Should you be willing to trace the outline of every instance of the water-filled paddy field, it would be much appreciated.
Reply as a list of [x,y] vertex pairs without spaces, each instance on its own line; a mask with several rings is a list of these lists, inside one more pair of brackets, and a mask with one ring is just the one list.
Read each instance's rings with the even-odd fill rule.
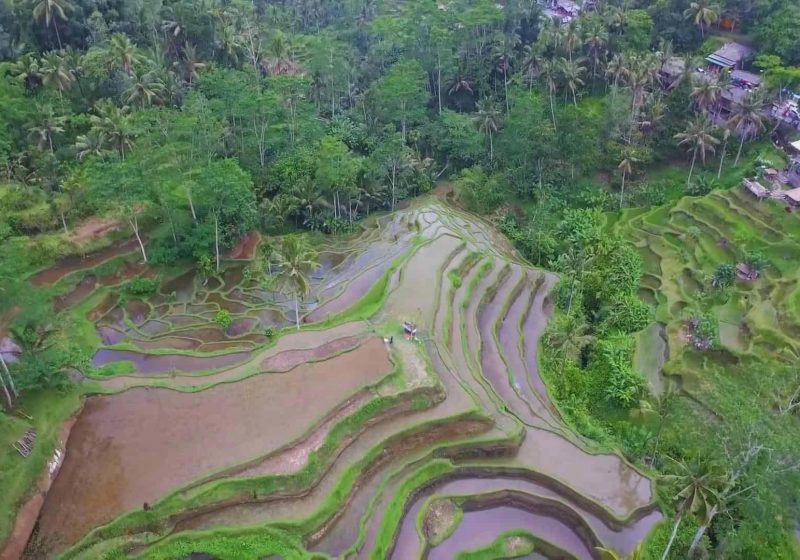
[[[159,272],[136,264],[136,246],[122,242],[95,255],[68,260],[31,278],[34,283],[65,286],[59,301],[64,313],[80,308],[96,337],[96,351],[85,374],[88,395],[69,437],[64,464],[46,498],[29,550],[48,557],[97,558],[103,555],[176,558],[203,553],[219,558],[219,545],[251,547],[243,557],[270,556],[279,541],[301,557],[308,551],[344,558],[452,558],[460,552],[488,546],[511,530],[525,531],[507,542],[523,551],[533,542],[532,558],[595,558],[597,545],[628,554],[660,520],[651,479],[611,451],[594,451],[564,424],[538,371],[537,345],[553,309],[548,296],[558,278],[528,266],[490,225],[430,197],[367,224],[358,236],[321,245],[320,268],[312,273],[310,293],[300,306],[300,331],[294,328],[294,301],[257,283],[249,268],[262,237],[252,234],[231,250],[222,272],[205,279],[190,267]],[[444,496],[457,501],[462,512],[450,535],[433,545],[417,528],[428,501]],[[123,289],[129,278],[100,276],[92,271],[101,265],[160,280],[155,292],[130,298]],[[412,321],[418,326],[418,340],[405,340],[400,322]],[[213,321],[220,309],[230,312],[232,324],[224,329]]]

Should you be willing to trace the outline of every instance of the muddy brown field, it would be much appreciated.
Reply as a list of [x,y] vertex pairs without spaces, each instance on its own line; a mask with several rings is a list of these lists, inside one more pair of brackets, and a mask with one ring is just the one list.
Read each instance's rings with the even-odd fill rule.
[[322,362],[304,364],[285,374],[263,374],[232,384],[225,384],[197,393],[182,393],[165,389],[132,389],[118,395],[89,398],[70,438],[68,453],[60,474],[50,492],[40,519],[39,538],[48,550],[60,550],[78,540],[93,527],[104,524],[123,512],[154,501],[168,492],[199,477],[269,452],[299,437],[327,412],[366,385],[376,383],[393,369],[383,341],[373,337],[357,349]]

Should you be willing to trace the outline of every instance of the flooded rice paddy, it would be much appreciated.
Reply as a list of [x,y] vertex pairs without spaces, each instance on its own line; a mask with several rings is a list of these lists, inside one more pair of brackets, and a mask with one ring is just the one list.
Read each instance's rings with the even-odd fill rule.
[[[67,259],[30,279],[38,285],[66,281],[79,271],[83,276],[56,303],[65,310],[103,290],[86,317],[96,325],[99,346],[91,365],[108,375],[95,381],[110,395],[89,396],[70,436],[65,462],[44,503],[33,548],[52,556],[76,544],[92,529],[148,504],[163,534],[195,535],[193,531],[256,527],[284,521],[309,521],[304,546],[342,558],[417,558],[424,550],[415,523],[426,498],[454,495],[463,504],[464,516],[452,535],[428,551],[428,558],[453,558],[458,552],[488,546],[505,530],[524,529],[546,544],[529,558],[595,558],[594,546],[602,545],[627,555],[662,517],[654,505],[653,482],[615,454],[594,454],[561,420],[538,370],[538,343],[552,310],[548,295],[558,278],[527,266],[489,224],[429,198],[402,210],[371,222],[359,237],[322,243],[321,266],[311,273],[311,291],[301,304],[302,330],[293,329],[294,300],[263,288],[247,269],[262,237],[250,234],[228,253],[229,262],[218,276],[203,278],[189,268],[162,278],[156,293],[138,298],[121,297],[104,276],[91,275],[90,269],[137,248],[122,243],[88,257]],[[314,464],[308,487],[280,498],[280,486],[263,496],[222,503],[206,490],[216,481],[242,484],[301,473]],[[367,321],[331,323],[325,330],[314,325],[347,311],[386,278],[381,309]],[[200,498],[197,511],[163,513],[158,500],[184,487]],[[124,534],[140,543],[122,552],[146,552],[154,539],[142,537],[154,528],[133,524]],[[409,484],[431,461],[447,460],[451,470]],[[404,320],[417,323],[418,340],[405,341],[398,326]],[[230,312],[233,324],[223,329],[213,321],[220,309]],[[107,366],[129,361],[125,375],[110,375]],[[115,529],[110,529],[97,544],[114,548]],[[127,263],[118,278],[146,271]],[[397,365],[402,376],[386,380]],[[92,558],[89,548],[79,558]]]

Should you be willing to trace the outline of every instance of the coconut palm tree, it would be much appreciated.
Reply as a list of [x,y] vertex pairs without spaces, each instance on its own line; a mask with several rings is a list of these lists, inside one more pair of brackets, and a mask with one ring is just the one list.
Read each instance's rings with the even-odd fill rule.
[[305,237],[297,235],[287,235],[283,240],[276,253],[276,258],[279,268],[276,279],[277,284],[281,291],[289,292],[294,298],[295,304],[296,328],[300,330],[299,301],[308,294],[310,288],[309,273],[320,267],[317,251],[312,248]]
[[709,75],[704,75],[695,79],[690,97],[699,111],[710,112],[716,106],[719,101],[722,92],[722,88],[718,79]]
[[58,19],[65,21],[68,19],[66,13],[73,9],[72,4],[67,0],[36,0],[33,6],[33,15],[34,19],[48,27],[52,24],[56,33],[59,49],[63,49],[57,22]]
[[678,507],[673,530],[667,545],[662,555],[661,560],[667,559],[683,517],[687,514],[693,514],[705,521],[716,509],[720,501],[719,490],[725,483],[724,477],[718,474],[712,465],[695,460],[689,463],[674,461],[678,467],[678,474],[662,477],[662,482],[673,485],[675,489],[674,500],[678,502]]
[[26,53],[20,57],[18,61],[11,66],[12,72],[16,79],[24,85],[27,91],[31,91],[41,84],[41,74],[39,66],[39,62],[32,53]]
[[134,70],[130,73],[129,87],[124,91],[123,95],[127,103],[140,103],[142,107],[162,102],[161,95],[164,91],[164,85],[153,72],[138,72]]
[[58,90],[60,96],[71,88],[74,78],[67,67],[64,59],[58,52],[48,52],[41,60],[39,64],[39,68],[42,84],[46,87],[52,88]]
[[[592,340],[589,325],[581,313],[560,315],[548,328],[544,336],[544,341],[547,346],[555,351],[561,359],[577,360],[583,350]],[[580,263],[572,263],[569,267],[584,266]]]
[[706,157],[709,153],[713,154],[715,151],[715,145],[720,141],[711,134],[712,126],[709,120],[704,116],[700,116],[689,122],[685,132],[677,133],[674,137],[678,142],[678,146],[688,146],[687,152],[692,154],[691,166],[687,181],[687,186],[690,184],[694,168],[698,155],[700,155],[702,162],[705,163]]
[[54,152],[54,136],[64,131],[64,126],[66,122],[66,118],[55,114],[51,106],[45,106],[41,112],[41,119],[34,125],[28,128],[28,131],[32,141],[36,142],[37,148],[41,151],[49,150],[52,155]]
[[623,204],[625,187],[626,177],[631,176],[633,164],[638,162],[639,160],[634,156],[632,151],[628,150],[623,154],[623,158],[616,168],[622,173],[622,180],[619,203],[619,208],[621,211]]
[[573,53],[581,44],[581,31],[579,21],[578,19],[573,19],[563,28],[562,43],[564,48],[567,52],[569,61],[572,62],[573,58]]
[[566,86],[565,93],[565,99],[567,91],[571,92],[573,103],[577,108],[576,93],[577,89],[586,84],[582,78],[586,71],[584,67],[579,64],[579,61],[568,60],[562,57],[560,60],[560,70],[561,76]]
[[89,118],[92,125],[92,130],[98,132],[100,137],[104,140],[104,144],[110,144],[119,154],[121,159],[125,159],[125,153],[133,147],[133,134],[130,123],[128,106],[118,107],[109,101],[100,101],[95,106],[95,114]]
[[709,3],[708,0],[695,0],[684,12],[684,17],[688,20],[692,20],[694,24],[699,26],[701,31],[701,36],[704,36],[704,32],[706,27],[718,21],[719,17],[720,5]]
[[542,62],[541,71],[543,77],[544,77],[549,96],[552,120],[555,131],[557,129],[554,108],[554,96],[557,90],[559,69],[557,62],[554,60],[546,60]]
[[206,67],[206,63],[200,61],[196,48],[193,44],[187,42],[184,44],[181,55],[181,60],[174,63],[175,66],[181,69],[185,81],[191,86],[195,80],[199,77],[199,72]]
[[744,142],[756,136],[764,130],[764,117],[762,113],[762,109],[764,104],[764,97],[760,92],[756,91],[747,95],[735,106],[733,115],[729,118],[729,125],[740,135],[741,139],[734,166],[738,166]]
[[483,133],[488,136],[490,147],[490,162],[493,162],[493,135],[499,130],[501,118],[501,113],[496,107],[492,100],[487,97],[478,102],[477,111],[476,115],[473,117],[473,121],[479,130]]
[[613,85],[618,86],[622,83],[626,82],[630,74],[630,68],[628,60],[624,53],[615,53],[608,64],[606,72],[607,76],[613,79]]
[[98,157],[102,157],[106,153],[105,148],[107,141],[102,131],[92,127],[86,134],[77,136],[75,145],[76,151],[76,157],[80,160],[93,155]]
[[143,57],[140,53],[138,48],[125,33],[115,33],[111,36],[108,49],[111,56],[111,63],[113,68],[121,68],[126,74],[130,75],[135,65],[143,61]]
[[502,34],[498,41],[494,45],[492,51],[494,61],[496,68],[502,72],[504,85],[504,92],[506,108],[506,112],[510,112],[510,101],[508,95],[508,75],[511,71],[513,58],[517,47],[520,43],[520,37],[515,33],[509,34]]
[[311,178],[305,178],[300,180],[294,185],[289,193],[296,208],[301,209],[305,214],[305,221],[312,224],[314,217],[314,210],[325,203],[325,200],[314,182]]
[[592,80],[596,79],[598,68],[605,64],[608,51],[608,33],[604,26],[596,23],[589,27],[584,43],[588,57],[592,64]]
[[530,91],[532,90],[534,82],[541,75],[541,66],[543,61],[541,50],[537,47],[538,43],[536,44],[531,44],[523,46],[523,52],[522,69],[527,79]]

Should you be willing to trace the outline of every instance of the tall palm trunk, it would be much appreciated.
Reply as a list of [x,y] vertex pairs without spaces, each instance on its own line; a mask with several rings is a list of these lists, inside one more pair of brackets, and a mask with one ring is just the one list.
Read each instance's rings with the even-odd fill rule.
[[709,512],[706,519],[697,530],[690,546],[687,556],[688,558],[692,558],[696,549],[707,530],[711,522],[718,512],[718,507],[716,503]]
[[695,147],[694,150],[689,174],[687,180],[687,186],[691,183],[691,179],[693,174],[693,170],[695,166],[697,153],[698,149],[699,148]]
[[218,217],[216,213],[214,214],[215,230],[215,242],[216,264],[216,271],[219,272],[220,270],[220,257],[219,242],[219,238]]
[[745,140],[745,135],[743,134],[741,138],[740,145],[738,149],[736,158],[734,163],[734,167],[737,167],[739,162]]
[[510,111],[510,104],[508,94],[508,90],[507,69],[505,63],[503,67],[504,85],[504,89],[505,101],[507,113],[511,112]]
[[142,239],[140,235],[138,224],[138,218],[135,214],[127,220],[131,226],[137,239],[143,258],[144,263],[148,262],[146,251]]
[[53,24],[57,37],[57,41],[59,46],[59,50],[63,50],[62,40],[61,42],[60,34],[57,23],[57,19],[53,16]]
[[622,177],[622,183],[621,187],[619,205],[619,209],[622,210],[624,197],[626,174],[627,173],[623,172]]
[[718,180],[720,179],[726,154],[728,140],[726,138],[724,143],[723,146],[719,165],[717,178]]
[[300,326],[299,305],[299,295],[296,291],[295,294],[295,302],[296,322],[296,326],[297,330],[300,330]]
[[553,93],[551,89],[549,89],[550,97],[550,101],[551,115],[554,127],[554,131],[557,130],[556,119],[554,109],[554,104]]
[[493,163],[493,134],[490,128],[489,132],[490,152],[490,163]]
[[682,512],[680,512],[677,517],[671,534],[669,540],[665,549],[662,555],[661,560],[667,560],[668,556],[673,544],[676,537],[679,526],[682,520]]

